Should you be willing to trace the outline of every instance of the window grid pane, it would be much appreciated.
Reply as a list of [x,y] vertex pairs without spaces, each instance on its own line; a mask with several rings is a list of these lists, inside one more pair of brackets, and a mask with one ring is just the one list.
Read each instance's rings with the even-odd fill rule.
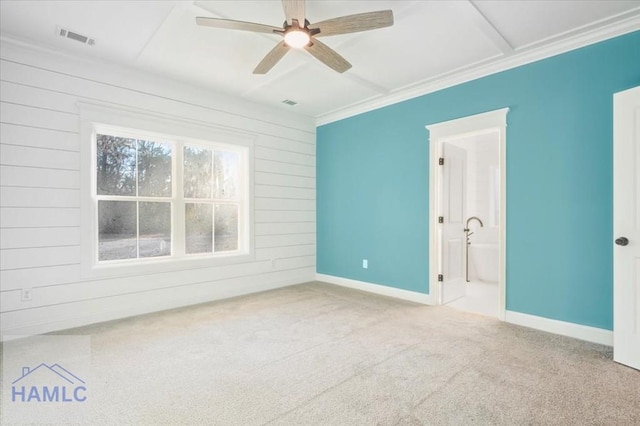
[[98,201],[98,257],[100,261],[130,259],[137,257],[137,235],[136,214],[137,206],[135,201]]
[[185,203],[185,250],[187,254],[206,253],[211,253],[213,248],[213,205],[209,203]]
[[109,195],[132,196],[136,196],[136,155],[135,140],[133,139],[101,134],[98,134],[96,138],[97,152],[97,168],[96,172],[97,178],[97,195]]
[[215,226],[214,230],[215,252],[220,252],[233,251],[238,249],[238,226],[239,206],[236,204],[217,204],[215,207]]
[[212,194],[213,175],[212,150],[200,147],[192,146],[184,146],[183,174],[184,178],[184,197],[192,199],[210,199]]
[[170,144],[144,140],[137,140],[137,156],[138,196],[157,197],[172,197],[172,148]]
[[165,202],[140,202],[138,210],[139,230],[138,244],[139,246],[139,257],[152,257],[167,256],[171,255],[171,203]]
[[215,175],[214,184],[214,199],[237,199],[239,186],[239,155],[235,152],[216,150],[214,154],[214,171]]

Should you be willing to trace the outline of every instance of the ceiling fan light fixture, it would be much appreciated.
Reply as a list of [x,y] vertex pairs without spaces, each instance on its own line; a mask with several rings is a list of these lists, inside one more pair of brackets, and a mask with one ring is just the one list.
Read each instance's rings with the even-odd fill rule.
[[292,31],[288,31],[284,36],[284,40],[287,45],[293,48],[302,48],[308,45],[310,41],[310,37],[308,33],[304,31],[298,30],[294,30]]
[[387,27],[393,25],[393,10],[385,10],[348,15],[316,22],[312,26],[305,16],[306,0],[281,0],[285,16],[285,20],[281,28],[268,25],[242,21],[205,17],[196,17],[197,25],[226,29],[247,31],[277,35],[283,38],[263,58],[253,71],[253,74],[265,74],[275,66],[285,55],[291,49],[303,49],[322,63],[337,72],[343,73],[353,67],[350,63],[334,50],[320,41],[318,37],[346,34],[372,30]]

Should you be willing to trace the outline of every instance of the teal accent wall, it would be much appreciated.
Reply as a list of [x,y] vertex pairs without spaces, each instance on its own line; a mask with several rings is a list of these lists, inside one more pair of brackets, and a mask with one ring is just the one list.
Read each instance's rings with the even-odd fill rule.
[[[430,166],[427,125],[510,106],[507,134],[507,276],[506,301],[508,310],[612,330],[613,267],[612,242],[612,115],[613,93],[640,85],[640,31],[543,60],[319,127],[317,133],[317,272],[428,294],[429,218],[428,179]],[[362,269],[362,259],[369,259],[369,269]]]

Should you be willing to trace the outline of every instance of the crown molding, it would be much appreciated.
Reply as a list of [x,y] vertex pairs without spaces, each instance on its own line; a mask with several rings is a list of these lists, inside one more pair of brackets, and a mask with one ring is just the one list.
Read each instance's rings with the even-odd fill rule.
[[513,54],[491,58],[405,87],[396,90],[387,95],[370,98],[316,117],[316,125],[320,126],[384,107],[494,74],[564,53],[603,41],[640,30],[640,7],[615,18],[614,22],[586,31],[577,30],[579,34],[571,33],[552,38],[543,45],[538,43],[515,50]]

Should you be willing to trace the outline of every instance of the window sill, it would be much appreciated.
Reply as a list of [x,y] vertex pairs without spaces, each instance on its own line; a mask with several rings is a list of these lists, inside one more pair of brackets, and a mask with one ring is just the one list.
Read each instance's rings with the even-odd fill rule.
[[83,267],[83,278],[90,279],[110,278],[125,277],[175,271],[225,266],[251,262],[255,260],[253,253],[234,253],[234,254],[211,257],[196,255],[192,257],[172,258],[153,258],[141,260],[137,259],[129,261],[102,263]]

